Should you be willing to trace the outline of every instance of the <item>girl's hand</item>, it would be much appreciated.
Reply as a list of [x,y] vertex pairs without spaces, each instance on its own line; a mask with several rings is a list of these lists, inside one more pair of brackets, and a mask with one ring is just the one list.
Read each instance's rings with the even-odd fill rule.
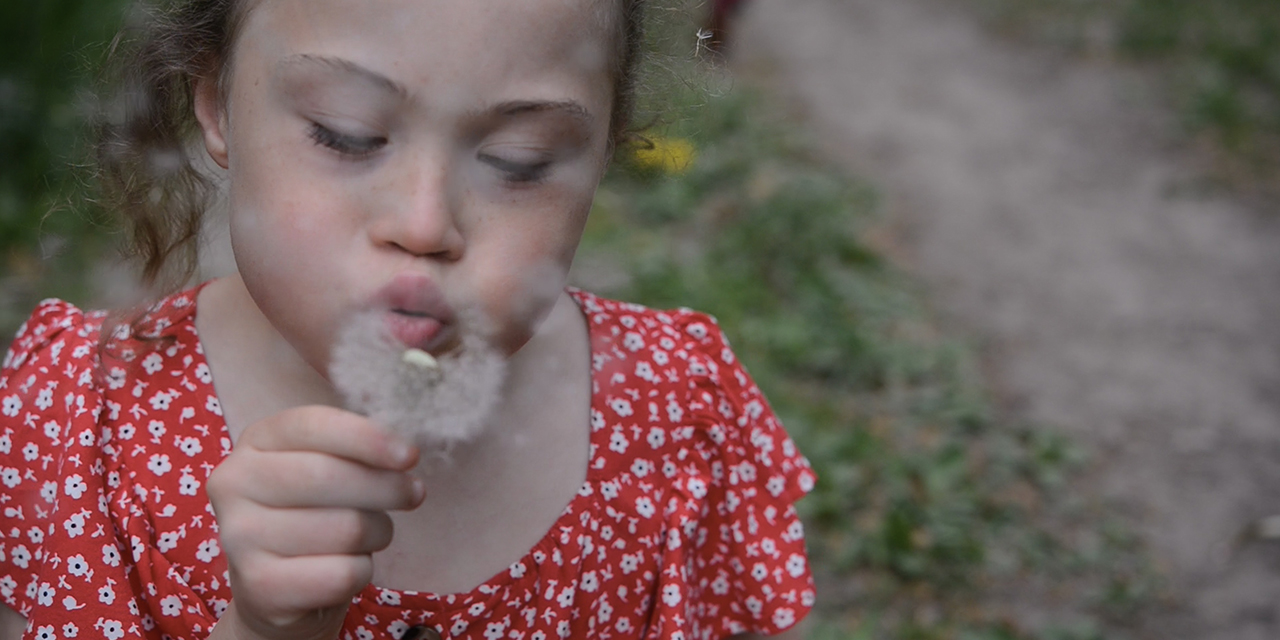
[[336,637],[352,597],[367,585],[373,573],[372,553],[390,545],[393,529],[387,511],[412,509],[422,503],[426,489],[407,472],[417,464],[418,450],[398,436],[358,415],[328,407],[305,407],[286,411],[249,426],[242,434],[231,455],[211,473],[207,487],[230,568],[233,603],[217,626],[213,637],[268,639],[330,640]]

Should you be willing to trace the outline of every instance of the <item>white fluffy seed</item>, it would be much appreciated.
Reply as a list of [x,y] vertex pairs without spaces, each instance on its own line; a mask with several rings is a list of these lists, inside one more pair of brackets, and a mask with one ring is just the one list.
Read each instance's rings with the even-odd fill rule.
[[402,362],[426,371],[434,371],[438,370],[440,365],[434,356],[427,352],[416,348],[411,348],[404,351],[401,357]]

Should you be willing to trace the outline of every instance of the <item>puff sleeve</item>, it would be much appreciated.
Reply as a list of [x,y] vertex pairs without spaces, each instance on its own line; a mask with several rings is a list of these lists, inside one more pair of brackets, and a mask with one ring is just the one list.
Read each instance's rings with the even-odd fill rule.
[[657,607],[677,608],[658,619],[679,622],[657,636],[669,638],[721,638],[748,632],[772,635],[793,627],[815,604],[815,591],[804,543],[804,530],[794,504],[814,487],[815,476],[807,460],[800,453],[711,317],[689,312],[676,323],[688,341],[688,375],[693,382],[688,405],[713,455],[705,456],[705,471],[681,480],[666,507],[669,535]]

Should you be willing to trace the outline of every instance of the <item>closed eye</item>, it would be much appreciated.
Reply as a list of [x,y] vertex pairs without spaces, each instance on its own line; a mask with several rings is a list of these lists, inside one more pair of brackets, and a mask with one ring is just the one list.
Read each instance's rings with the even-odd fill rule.
[[529,184],[541,182],[549,175],[552,163],[550,159],[542,160],[532,163],[519,162],[488,154],[481,154],[478,159],[496,169],[503,174],[503,179],[508,182],[522,184]]
[[385,146],[388,142],[387,137],[377,136],[367,137],[342,134],[317,123],[313,123],[308,134],[316,144],[333,150],[349,159],[361,159],[370,155]]

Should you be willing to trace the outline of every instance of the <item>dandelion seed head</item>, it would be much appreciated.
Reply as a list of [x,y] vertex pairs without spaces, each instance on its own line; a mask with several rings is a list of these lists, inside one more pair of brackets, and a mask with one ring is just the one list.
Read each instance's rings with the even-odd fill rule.
[[446,450],[455,444],[472,439],[485,428],[489,415],[498,402],[506,370],[506,359],[489,341],[479,314],[459,314],[463,330],[459,346],[448,353],[434,356],[435,366],[422,366],[423,358],[406,354],[409,350],[389,334],[377,311],[356,313],[346,324],[335,343],[330,364],[330,379],[341,395],[347,408],[367,416],[376,422],[407,436],[424,448]]

